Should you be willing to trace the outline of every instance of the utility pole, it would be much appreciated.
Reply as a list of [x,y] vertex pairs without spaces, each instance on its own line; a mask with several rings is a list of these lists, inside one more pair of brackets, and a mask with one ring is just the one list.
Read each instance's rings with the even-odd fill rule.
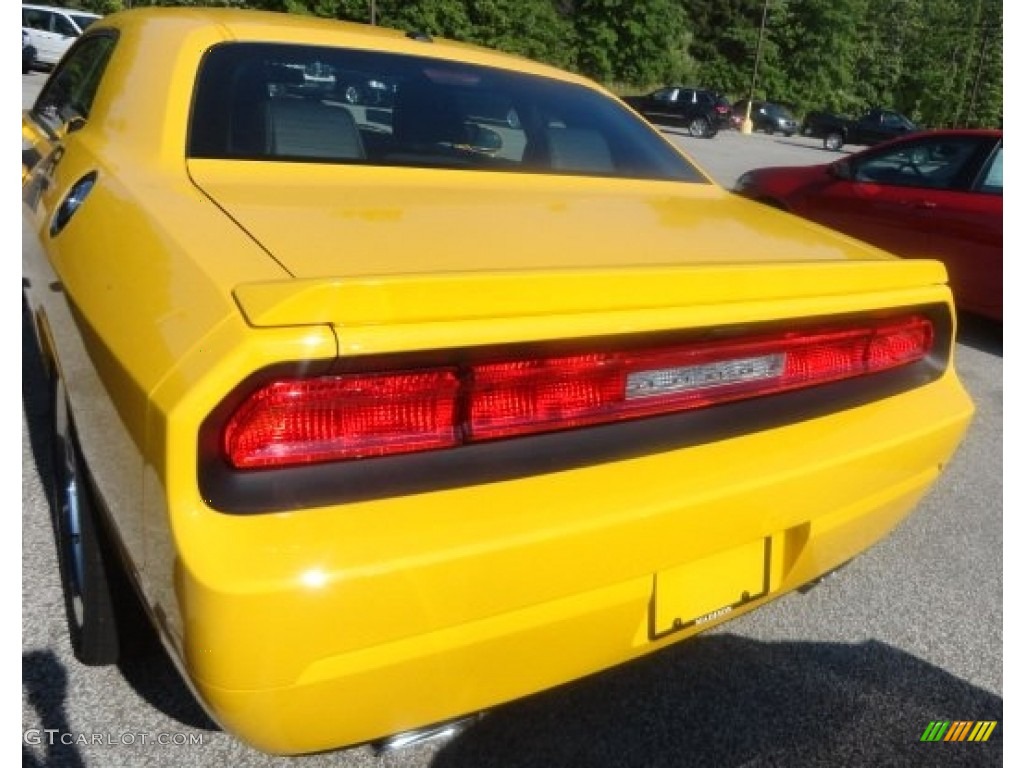
[[762,18],[756,46],[752,80],[749,98],[747,104],[745,117],[741,127],[741,133],[748,135],[752,133],[753,127],[751,117],[752,104],[753,104],[757,78],[758,67],[761,53],[763,37],[765,31],[769,0],[764,0]]
[[370,25],[376,25],[376,0],[370,0]]
[[978,65],[966,117],[965,127],[970,127],[973,118],[977,94],[982,74],[990,36],[993,30],[991,25],[985,24],[982,29],[982,42],[979,57]]

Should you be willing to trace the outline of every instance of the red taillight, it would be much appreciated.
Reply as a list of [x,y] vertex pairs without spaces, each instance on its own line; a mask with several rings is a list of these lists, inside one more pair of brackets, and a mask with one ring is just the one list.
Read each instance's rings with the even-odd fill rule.
[[224,432],[224,451],[236,468],[267,467],[423,451],[467,443],[669,413],[796,389],[882,371],[920,360],[930,352],[935,334],[931,323],[921,315],[857,327],[772,334],[747,339],[563,356],[544,356],[407,372],[355,374],[273,382],[254,392],[232,416]]
[[229,461],[237,468],[279,466],[394,454],[449,447],[457,443],[454,410],[458,385],[454,368],[405,373],[332,376],[275,382],[259,389],[234,413],[224,432],[224,448]]
[[623,393],[623,373],[620,356],[615,354],[593,354],[479,365],[473,367],[467,399],[468,405],[467,427],[470,439],[482,439],[574,427],[614,418],[614,408]]
[[472,384],[467,397],[469,414],[466,425],[470,439],[483,440],[660,414],[769,394],[879,371],[922,358],[932,346],[932,325],[921,317],[888,326],[825,332],[779,334],[750,340],[699,344],[681,347],[474,366]]

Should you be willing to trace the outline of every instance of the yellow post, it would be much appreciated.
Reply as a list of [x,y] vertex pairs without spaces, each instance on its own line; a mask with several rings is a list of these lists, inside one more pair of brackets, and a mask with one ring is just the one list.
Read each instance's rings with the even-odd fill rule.
[[753,134],[753,126],[750,116],[756,87],[758,66],[760,58],[763,38],[765,30],[769,0],[764,0],[762,18],[757,40],[750,95],[747,104],[745,118],[741,126],[741,133],[747,135]]

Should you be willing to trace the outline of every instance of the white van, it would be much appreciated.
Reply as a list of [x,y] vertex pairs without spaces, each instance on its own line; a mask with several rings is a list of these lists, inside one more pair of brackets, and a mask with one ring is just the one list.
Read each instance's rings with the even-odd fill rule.
[[100,18],[100,15],[80,10],[38,5],[22,4],[23,30],[28,33],[31,44],[36,50],[36,63],[50,67],[55,65],[78,36],[93,22]]

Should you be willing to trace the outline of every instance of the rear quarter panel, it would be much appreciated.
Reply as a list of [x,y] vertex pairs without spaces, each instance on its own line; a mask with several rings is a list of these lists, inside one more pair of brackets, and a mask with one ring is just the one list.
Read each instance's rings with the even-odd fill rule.
[[[191,83],[199,50],[173,46],[155,38],[149,54],[162,56],[168,68],[137,83],[130,35],[123,37],[111,60],[94,102],[91,119],[81,130],[51,138],[31,115],[25,116],[23,131],[42,158],[23,186],[23,266],[29,301],[48,356],[65,380],[80,441],[94,479],[139,574],[145,579],[146,522],[143,516],[142,476],[148,461],[146,429],[150,394],[161,380],[220,323],[238,313],[228,287],[245,276],[282,277],[282,271],[190,183],[184,172],[184,142]],[[49,230],[55,212],[80,178],[95,172],[97,184],[65,228],[54,236]]]

